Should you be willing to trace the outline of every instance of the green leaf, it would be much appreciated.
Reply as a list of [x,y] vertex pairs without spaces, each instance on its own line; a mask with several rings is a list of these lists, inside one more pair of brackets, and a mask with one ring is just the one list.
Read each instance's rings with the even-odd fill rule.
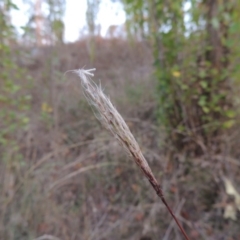
[[228,129],[234,126],[235,122],[235,120],[229,120],[225,122],[224,121],[223,126],[224,128]]
[[234,118],[236,116],[236,112],[232,110],[227,110],[225,113],[227,117],[232,118]]
[[9,5],[12,9],[19,10],[18,6],[12,2],[11,1]]
[[201,78],[205,78],[206,76],[206,71],[203,69],[202,68],[199,72],[199,77]]
[[220,23],[219,25],[219,20],[218,19],[214,17],[211,22],[213,27],[216,29],[219,29]]
[[209,86],[208,85],[207,81],[200,81],[200,84],[203,89],[205,89]]
[[199,106],[201,106],[202,107],[206,105],[206,96],[201,96],[198,102]]
[[23,119],[22,117],[22,123],[24,124],[28,124],[30,120],[29,119],[28,117],[24,117]]
[[208,107],[204,106],[203,105],[202,109],[204,113],[209,113],[210,111],[210,109]]

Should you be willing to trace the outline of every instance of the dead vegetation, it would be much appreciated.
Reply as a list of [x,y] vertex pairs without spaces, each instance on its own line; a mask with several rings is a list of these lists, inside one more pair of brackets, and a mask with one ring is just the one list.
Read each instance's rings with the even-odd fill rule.
[[[21,67],[26,69],[33,79],[31,90],[32,100],[29,115],[31,120],[28,128],[18,137],[22,160],[9,168],[1,161],[1,198],[0,239],[47,239],[78,240],[95,239],[99,240],[142,239],[183,239],[164,207],[139,171],[115,140],[104,131],[93,115],[82,94],[79,81],[74,74],[66,73],[66,71],[83,67],[90,68],[94,67],[98,70],[95,79],[100,79],[102,87],[123,115],[136,138],[158,181],[162,184],[165,195],[192,240],[197,239],[233,239],[240,239],[238,206],[235,196],[227,194],[224,184],[224,177],[228,178],[239,194],[239,172],[240,165],[238,144],[239,140],[238,129],[224,137],[226,143],[221,154],[215,155],[207,152],[199,158],[187,156],[183,153],[172,153],[171,146],[165,145],[164,130],[157,122],[155,111],[156,107],[155,84],[152,74],[152,65],[151,50],[146,43],[130,43],[117,39],[110,40],[96,39],[96,51],[92,62],[87,39],[73,44],[37,49],[22,49],[17,61]],[[236,218],[226,217],[226,209],[231,209],[236,214]]]

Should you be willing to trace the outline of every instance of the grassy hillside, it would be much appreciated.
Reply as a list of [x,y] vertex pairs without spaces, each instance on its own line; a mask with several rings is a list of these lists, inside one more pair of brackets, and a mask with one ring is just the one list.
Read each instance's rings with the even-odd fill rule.
[[[145,156],[162,186],[166,197],[189,234],[191,239],[240,239],[239,216],[235,199],[226,193],[223,176],[227,176],[236,188],[240,183],[239,138],[239,129],[225,137],[228,144],[223,155],[211,155],[207,153],[200,158],[186,156],[183,152],[173,153],[165,138],[165,129],[157,122],[156,111],[155,81],[153,75],[151,50],[147,43],[131,43],[116,39],[107,40],[96,39],[95,51],[93,53],[87,39],[72,44],[38,48],[17,48],[15,60],[30,80],[23,79],[19,82],[25,95],[31,95],[30,111],[28,111],[29,123],[25,129],[21,129],[15,136],[19,147],[20,160],[10,164],[3,161],[0,164],[0,204],[0,239],[16,240],[21,239],[46,239],[79,240],[95,239],[100,240],[143,239],[181,239],[181,236],[164,207],[141,173],[116,140],[105,131],[96,119],[82,92],[79,79],[68,70],[96,67],[95,81],[100,84],[124,117],[139,143]],[[237,215],[235,221],[224,216],[229,205]]]

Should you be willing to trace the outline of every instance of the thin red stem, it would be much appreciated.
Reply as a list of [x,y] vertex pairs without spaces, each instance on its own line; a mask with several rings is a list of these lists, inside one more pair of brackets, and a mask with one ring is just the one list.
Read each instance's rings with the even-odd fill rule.
[[[185,238],[186,240],[190,240],[185,231],[179,222],[175,215],[172,211],[172,210],[166,201],[164,197],[162,189],[160,184],[158,184],[158,183],[152,172],[147,170],[148,169],[144,168],[146,167],[139,164],[144,174],[147,178],[157,194],[159,196],[163,203],[166,207],[176,223],[179,229]],[[133,156],[136,161],[137,164],[141,161],[132,153]]]
[[184,236],[186,240],[190,240],[188,236],[183,228],[179,222],[175,215],[172,211],[168,204],[167,203],[164,197],[162,196],[160,196],[161,199],[164,204],[175,221],[179,228],[181,232]]

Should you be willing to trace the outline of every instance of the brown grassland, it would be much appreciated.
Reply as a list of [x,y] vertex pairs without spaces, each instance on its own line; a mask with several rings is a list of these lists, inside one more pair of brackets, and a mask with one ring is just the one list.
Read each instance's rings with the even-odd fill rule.
[[24,161],[24,165],[7,168],[1,162],[0,177],[2,183],[0,200],[1,206],[0,239],[15,240],[19,239],[105,240],[135,239],[140,240],[174,239],[181,240],[182,236],[165,208],[142,174],[115,139],[105,131],[95,117],[82,92],[80,82],[76,75],[66,71],[82,68],[97,68],[94,79],[101,86],[123,116],[138,142],[156,177],[163,187],[165,197],[189,235],[190,239],[223,240],[240,240],[239,210],[237,214],[238,220],[224,219],[224,212],[229,204],[235,205],[234,199],[225,192],[223,177],[229,178],[239,192],[240,172],[239,130],[235,129],[227,135],[223,153],[218,155],[207,154],[197,157],[186,156],[183,152],[173,153],[165,138],[165,129],[157,119],[157,107],[156,82],[154,78],[152,53],[148,44],[141,42],[129,42],[119,39],[105,39],[97,38],[93,54],[87,39],[71,44],[38,48],[21,48],[17,60],[19,66],[25,69],[32,78],[32,86],[23,89],[32,95],[29,126],[17,137]]

